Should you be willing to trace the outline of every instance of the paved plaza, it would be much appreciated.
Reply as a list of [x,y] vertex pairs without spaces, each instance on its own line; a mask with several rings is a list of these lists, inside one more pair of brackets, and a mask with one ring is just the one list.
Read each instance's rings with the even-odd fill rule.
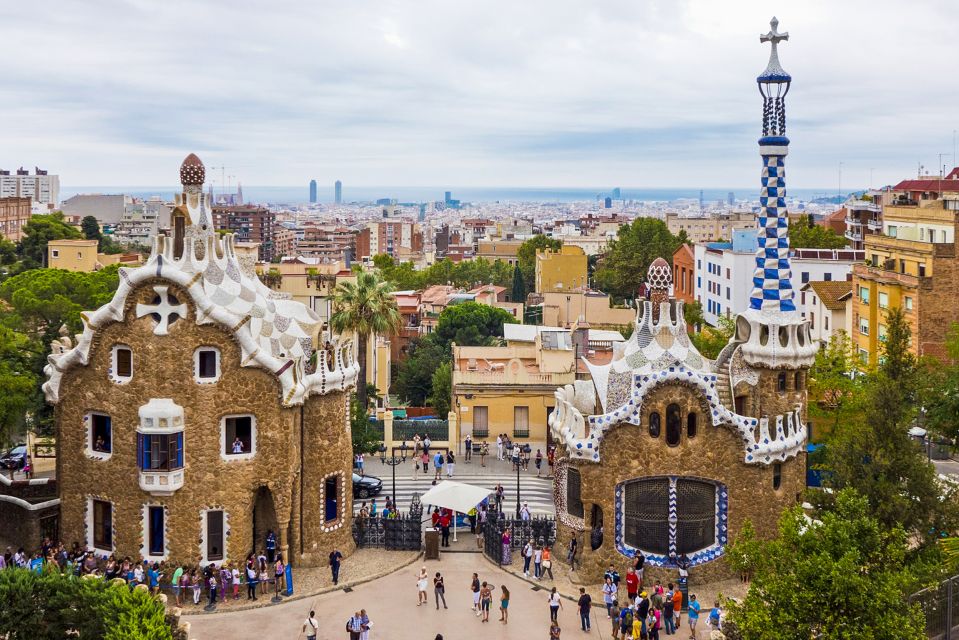
[[[190,636],[201,640],[227,638],[231,640],[302,639],[301,627],[312,607],[321,624],[319,639],[346,638],[345,624],[354,611],[365,608],[373,624],[370,640],[432,640],[440,632],[447,640],[480,637],[523,640],[548,637],[549,611],[547,604],[548,588],[542,589],[497,568],[478,553],[443,554],[441,560],[413,564],[378,580],[357,587],[349,593],[339,591],[269,607],[229,613],[196,615],[185,618],[192,624]],[[594,609],[592,631],[588,634],[581,632],[575,604],[565,599],[558,618],[565,637],[609,637],[609,624],[602,609]],[[439,570],[445,579],[448,609],[436,610],[431,587],[429,605],[417,607],[416,572],[424,563],[431,578]],[[482,623],[471,610],[470,580],[474,571],[484,580],[496,585],[494,604],[489,623]],[[498,622],[499,587],[504,583],[510,591],[509,625]]]

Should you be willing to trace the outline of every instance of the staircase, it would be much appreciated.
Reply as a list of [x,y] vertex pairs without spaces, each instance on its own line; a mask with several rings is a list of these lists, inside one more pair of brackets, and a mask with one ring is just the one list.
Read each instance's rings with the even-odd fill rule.
[[721,367],[717,374],[716,390],[722,404],[731,411],[735,411],[729,377],[728,367]]

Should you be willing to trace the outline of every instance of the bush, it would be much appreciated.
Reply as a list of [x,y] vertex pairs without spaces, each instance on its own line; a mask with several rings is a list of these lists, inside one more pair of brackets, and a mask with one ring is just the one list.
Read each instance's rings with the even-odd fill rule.
[[59,640],[68,636],[83,639],[104,638],[111,640],[172,640],[172,632],[165,619],[165,609],[163,604],[145,591],[131,591],[126,585],[115,585],[100,579],[80,579],[54,572],[37,574],[24,569],[9,569],[0,572],[0,636],[8,640]]

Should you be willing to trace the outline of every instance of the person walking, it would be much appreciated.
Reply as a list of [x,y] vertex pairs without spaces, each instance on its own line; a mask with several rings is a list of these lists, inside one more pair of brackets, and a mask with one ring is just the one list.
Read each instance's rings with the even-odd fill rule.
[[445,599],[445,589],[444,580],[440,572],[437,571],[433,579],[434,589],[434,595],[436,603],[436,609],[439,610],[439,606],[440,600],[442,600],[444,609],[448,609]]
[[540,449],[537,448],[535,460],[535,464],[537,472],[537,477],[541,477],[541,472],[543,459],[543,455]]
[[542,575],[542,559],[543,551],[538,543],[534,545],[533,554],[534,577],[536,580],[540,580]]
[[578,600],[578,608],[580,617],[582,631],[588,631],[591,629],[590,620],[591,598],[585,591],[585,588],[581,587],[579,588],[580,596]]
[[553,587],[548,597],[548,602],[550,610],[550,619],[554,624],[558,619],[558,612],[562,607],[562,599],[555,587]]
[[434,479],[438,481],[440,478],[440,476],[444,462],[444,458],[441,451],[437,451],[433,458],[433,463],[435,468]]
[[520,512],[520,516],[522,521],[527,522],[531,519],[531,513],[527,502],[524,501],[521,508]]
[[618,640],[618,636],[620,628],[620,608],[617,600],[614,600],[609,611],[609,618],[611,622],[611,632],[613,640]]
[[480,597],[481,585],[477,573],[473,573],[471,582],[472,608],[478,618],[481,614],[480,605]]
[[550,632],[550,640],[560,640],[561,629],[557,621],[553,620],[550,625],[549,634]]
[[[678,633],[681,627],[681,615],[683,596],[679,587],[677,586],[673,591],[671,606],[672,604],[673,627],[674,633]],[[672,583],[670,583],[670,589],[674,589]]]
[[315,617],[315,611],[311,610],[308,617],[304,623],[301,632],[306,635],[306,640],[316,640],[319,626],[317,619]]
[[424,475],[428,474],[429,470],[429,455],[425,450],[420,457],[422,469]]
[[552,565],[551,556],[551,549],[549,545],[546,545],[543,550],[542,559],[542,569],[545,574],[548,574],[551,581],[554,580],[553,574],[551,569]]
[[533,555],[533,546],[530,540],[528,538],[523,547],[523,572],[525,577],[529,577],[529,570]]
[[417,576],[418,603],[417,607],[428,603],[427,589],[428,581],[428,576],[426,566],[424,565]]
[[710,612],[707,621],[707,627],[711,630],[722,630],[721,622],[722,612],[719,601],[716,600],[713,607]]
[[365,609],[360,609],[361,627],[361,631],[360,640],[369,640],[369,633],[372,626],[372,623]]
[[486,466],[485,461],[486,456],[489,455],[489,447],[488,443],[484,440],[481,444],[480,448],[481,464],[482,468]]
[[472,455],[472,448],[473,444],[471,435],[467,433],[465,441],[464,461],[467,463],[471,463]]
[[450,450],[447,451],[446,460],[446,470],[448,478],[452,478],[454,473],[455,465],[455,456],[451,448]]
[[505,585],[501,585],[501,593],[500,600],[501,604],[500,608],[501,612],[501,616],[500,621],[507,625],[508,621],[508,610],[510,595],[509,591]]
[[492,600],[492,592],[493,586],[484,581],[481,586],[480,597],[482,616],[482,622],[489,622],[489,616]]
[[570,571],[575,571],[576,558],[579,544],[578,536],[573,535],[570,539],[568,552],[567,556],[567,560],[570,566]]
[[689,599],[688,610],[687,614],[688,624],[690,631],[690,640],[697,640],[697,634],[696,630],[698,623],[701,606],[699,603],[695,594],[690,594]]
[[333,585],[336,586],[338,583],[339,574],[341,563],[343,556],[339,550],[335,549],[329,553],[329,563]]
[[504,446],[503,440],[501,435],[498,435],[496,440],[497,452],[497,460],[503,460],[504,454]]

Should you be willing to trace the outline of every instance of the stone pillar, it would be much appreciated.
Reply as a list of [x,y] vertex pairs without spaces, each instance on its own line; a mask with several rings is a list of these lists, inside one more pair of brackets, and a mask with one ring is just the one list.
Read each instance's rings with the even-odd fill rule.
[[285,563],[290,564],[289,545],[288,534],[290,522],[289,517],[285,520],[278,522],[278,533],[279,537],[278,542],[278,549]]
[[394,445],[393,430],[393,412],[388,410],[384,414],[384,436],[383,440],[388,449]]
[[461,439],[460,424],[455,411],[449,411],[447,416],[448,422],[448,437],[450,441],[449,447],[456,448],[457,454],[461,453],[458,448]]

